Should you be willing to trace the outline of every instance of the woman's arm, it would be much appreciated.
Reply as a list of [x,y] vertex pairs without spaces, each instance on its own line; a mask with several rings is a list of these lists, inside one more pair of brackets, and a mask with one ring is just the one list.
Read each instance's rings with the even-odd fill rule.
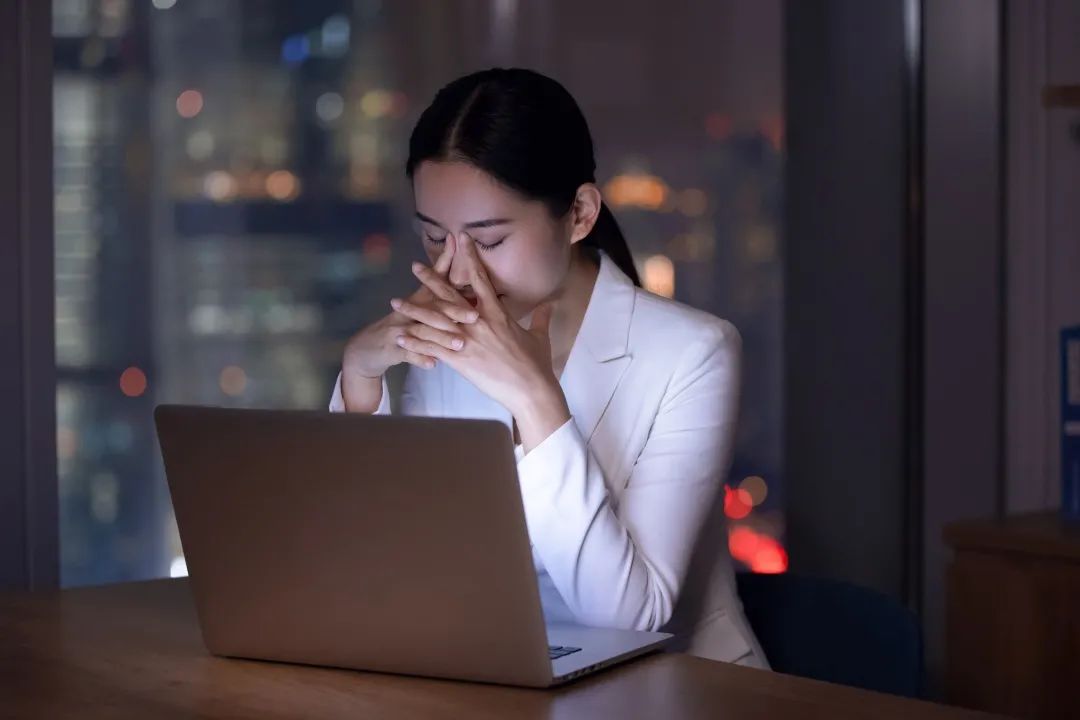
[[339,373],[331,399],[330,412],[352,412],[372,414],[388,414],[390,409],[388,399],[389,395],[386,381],[384,376],[379,378],[355,378],[349,381],[349,403],[345,402],[346,393],[344,385],[345,377],[343,371]]
[[[339,371],[332,394],[329,406],[329,412],[345,412],[349,411],[346,407],[342,390],[342,373]],[[381,380],[381,397],[373,414],[380,415],[385,415],[390,414],[389,392],[387,383],[384,376]]]
[[679,362],[645,445],[616,507],[609,493],[600,466],[571,419],[519,461],[518,468],[528,526],[534,547],[567,605],[583,624],[643,630],[659,630],[671,617],[683,585],[696,540],[728,472],[733,443],[739,393],[741,341],[735,329],[727,323],[722,335],[689,348]]
[[[423,390],[424,379],[417,370],[411,367],[407,371],[401,398],[400,410],[403,415],[426,416],[433,414],[428,410],[427,393]],[[342,376],[339,372],[332,394],[329,406],[329,412],[347,412],[341,389]],[[377,409],[371,414],[380,415],[391,415],[391,409],[389,388],[384,375],[381,381],[381,396]],[[429,373],[435,371],[423,371]]]

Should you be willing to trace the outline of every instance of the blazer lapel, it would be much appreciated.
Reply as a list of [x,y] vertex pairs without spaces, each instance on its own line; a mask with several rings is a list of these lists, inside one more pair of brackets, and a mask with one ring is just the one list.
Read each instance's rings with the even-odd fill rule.
[[[570,411],[583,438],[589,441],[631,361],[627,348],[636,289],[631,280],[602,252],[600,270],[580,328],[573,344],[560,380]],[[451,371],[444,406],[448,416],[499,420],[512,429],[513,417],[502,405],[489,397],[461,375]]]
[[583,321],[569,355],[560,382],[576,424],[583,438],[588,442],[593,434],[632,359],[628,352],[629,329],[633,312],[636,289],[632,282],[605,254],[601,253],[601,267]]

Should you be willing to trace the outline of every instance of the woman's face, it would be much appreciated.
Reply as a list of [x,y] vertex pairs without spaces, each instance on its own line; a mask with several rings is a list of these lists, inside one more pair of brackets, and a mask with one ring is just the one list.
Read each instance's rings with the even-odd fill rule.
[[[473,240],[494,287],[512,317],[520,320],[542,302],[559,296],[568,273],[572,256],[571,225],[566,219],[554,219],[543,203],[526,199],[500,184],[488,174],[467,163],[425,161],[418,166],[413,179],[416,210],[415,225],[431,264],[444,252],[446,235],[467,233]],[[449,281],[467,297],[474,297],[467,260],[460,251],[455,254],[449,273]]]

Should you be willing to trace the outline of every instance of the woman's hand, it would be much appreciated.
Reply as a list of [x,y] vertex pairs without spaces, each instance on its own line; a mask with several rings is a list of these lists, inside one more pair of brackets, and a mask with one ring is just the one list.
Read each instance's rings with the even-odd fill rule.
[[[400,348],[418,356],[432,357],[447,364],[512,413],[517,423],[526,453],[571,418],[564,395],[552,367],[549,327],[552,311],[551,305],[545,303],[534,310],[529,330],[524,328],[510,316],[496,294],[471,238],[464,234],[457,239],[457,249],[467,264],[471,285],[478,298],[479,320],[457,329],[465,337],[461,349],[448,348],[433,332],[442,329],[428,322],[430,315],[415,312],[407,303],[400,311],[416,322],[398,341]],[[467,308],[469,303],[446,280],[445,274],[417,263],[413,271],[433,295],[453,306]]]
[[[424,330],[417,332],[420,336],[449,350],[465,342],[460,327],[477,321],[479,314],[465,303],[449,303],[434,295],[424,284],[405,301],[393,300],[391,305],[408,307],[410,316],[396,310],[361,330],[349,339],[345,347],[342,371],[342,394],[347,408],[373,412],[381,396],[381,378],[388,368],[402,362],[429,369],[435,366],[436,357],[402,348],[396,341],[414,323],[413,316],[423,318]],[[453,239],[448,237],[445,249],[430,272],[445,281],[451,262],[456,251]]]

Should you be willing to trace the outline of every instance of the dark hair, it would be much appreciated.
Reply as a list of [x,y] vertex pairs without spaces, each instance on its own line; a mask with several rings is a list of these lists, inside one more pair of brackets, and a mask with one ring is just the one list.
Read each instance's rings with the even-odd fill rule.
[[[527,198],[544,202],[554,217],[563,217],[571,209],[580,185],[595,182],[595,161],[592,139],[583,114],[570,93],[556,81],[532,70],[495,68],[464,76],[443,87],[420,117],[410,137],[406,174],[411,180],[419,164],[427,160],[461,160],[471,164]],[[581,241],[585,246],[603,250],[636,285],[641,285],[628,245],[611,210],[603,203],[597,221],[588,236]]]

